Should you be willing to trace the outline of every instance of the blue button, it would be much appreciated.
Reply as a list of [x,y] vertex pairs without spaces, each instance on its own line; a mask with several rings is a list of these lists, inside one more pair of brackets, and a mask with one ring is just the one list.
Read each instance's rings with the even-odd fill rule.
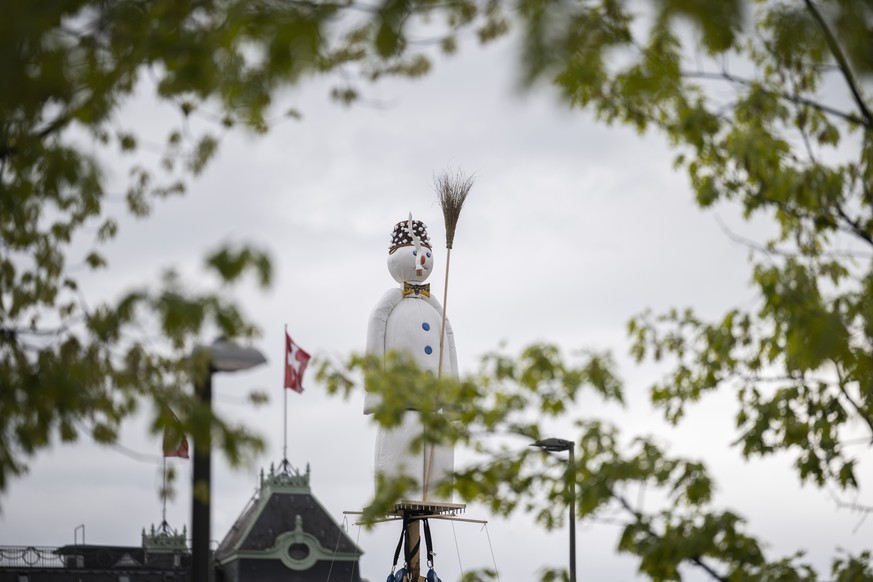
[[424,350],[426,354],[430,355],[433,351],[432,347],[428,345],[429,346],[425,346]]
[[429,331],[430,330],[430,326],[429,323],[425,322],[423,324],[422,322],[422,327],[425,331]]

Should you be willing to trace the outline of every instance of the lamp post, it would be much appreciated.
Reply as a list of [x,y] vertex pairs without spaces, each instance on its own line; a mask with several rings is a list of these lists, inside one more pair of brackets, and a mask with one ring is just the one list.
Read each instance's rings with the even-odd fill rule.
[[223,339],[219,339],[208,346],[200,346],[194,351],[206,351],[209,356],[209,366],[204,378],[195,380],[195,395],[210,415],[209,424],[203,438],[194,438],[194,446],[192,488],[192,582],[209,582],[209,556],[211,505],[211,421],[212,375],[217,372],[231,372],[249,369],[266,362],[264,355],[256,349],[243,347]]
[[569,500],[569,554],[570,582],[576,582],[576,558],[575,525],[576,518],[575,511],[575,460],[574,456],[575,442],[556,438],[549,438],[543,440],[537,441],[531,445],[539,448],[547,452],[557,452],[568,451],[569,455],[568,460],[568,465],[566,473],[566,484]]

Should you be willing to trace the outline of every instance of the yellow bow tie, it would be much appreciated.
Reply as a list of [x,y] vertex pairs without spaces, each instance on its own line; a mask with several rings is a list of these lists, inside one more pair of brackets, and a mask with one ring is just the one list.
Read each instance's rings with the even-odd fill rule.
[[430,295],[430,284],[424,284],[418,285],[404,282],[403,291],[403,298],[411,295],[419,296],[420,295],[427,297],[431,296]]

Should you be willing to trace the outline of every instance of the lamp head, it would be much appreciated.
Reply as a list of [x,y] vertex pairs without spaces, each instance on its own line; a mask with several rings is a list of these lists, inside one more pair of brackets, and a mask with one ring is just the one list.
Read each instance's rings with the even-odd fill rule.
[[564,439],[554,438],[549,438],[540,440],[533,443],[529,446],[534,446],[548,452],[555,452],[568,451],[574,449],[576,443]]
[[214,371],[221,372],[231,372],[245,370],[266,363],[266,359],[262,353],[256,349],[251,347],[243,347],[223,338],[219,338],[206,348],[209,352],[211,357],[211,367]]

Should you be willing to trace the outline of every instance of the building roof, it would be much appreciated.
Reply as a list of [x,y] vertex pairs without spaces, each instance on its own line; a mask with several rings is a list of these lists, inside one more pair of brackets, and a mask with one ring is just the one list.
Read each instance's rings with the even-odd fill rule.
[[358,559],[363,553],[312,494],[309,486],[310,470],[308,464],[305,473],[290,469],[290,465],[284,462],[279,471],[271,466],[269,474],[265,475],[262,470],[259,490],[245,508],[215,552],[216,561],[222,564],[245,559],[277,559],[293,570],[310,569],[317,561],[340,561],[345,562]]
[[[224,582],[361,582],[358,561],[362,552],[312,494],[309,486],[310,468],[303,475],[284,461],[279,471],[271,466],[268,476],[261,472],[260,486],[215,552],[216,580]],[[142,533],[142,546],[114,546],[77,544],[60,547],[0,546],[0,582],[125,582],[189,582],[191,574],[191,554],[187,546],[187,529],[177,532],[165,522]]]

